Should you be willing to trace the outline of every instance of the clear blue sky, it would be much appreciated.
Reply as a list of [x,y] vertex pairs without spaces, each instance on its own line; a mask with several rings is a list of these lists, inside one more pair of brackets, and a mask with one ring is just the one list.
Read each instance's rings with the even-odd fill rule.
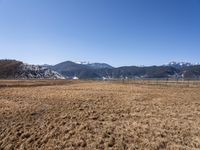
[[50,64],[55,64],[62,61],[69,60],[75,61],[79,60],[95,62],[105,62],[114,66],[131,65],[157,65],[166,63],[173,60],[178,61],[200,62],[200,0],[0,0],[0,59],[6,58],[21,60],[28,63],[41,64],[47,63]]

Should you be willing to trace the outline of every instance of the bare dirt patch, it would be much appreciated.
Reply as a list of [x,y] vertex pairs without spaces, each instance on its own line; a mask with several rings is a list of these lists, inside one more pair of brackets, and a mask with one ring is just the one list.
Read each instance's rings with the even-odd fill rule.
[[85,149],[108,149],[121,150],[148,149],[152,150],[159,149],[179,149],[181,150],[200,149],[200,87],[169,86],[157,85],[123,84],[119,83],[99,82],[94,81],[92,82],[82,82],[74,84],[55,84],[43,86],[19,87],[0,88],[0,149],[5,149],[9,150],[16,149],[24,149],[33,150],[38,149],[59,150],[64,149],[68,150]]

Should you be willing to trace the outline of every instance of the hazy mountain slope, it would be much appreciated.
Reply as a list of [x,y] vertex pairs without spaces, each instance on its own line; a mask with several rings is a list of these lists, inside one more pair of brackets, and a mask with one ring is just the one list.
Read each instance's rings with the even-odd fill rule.
[[85,61],[78,61],[74,62],[74,63],[82,65],[88,66],[94,69],[97,69],[110,68],[108,69],[115,68],[110,65],[105,63],[92,63]]
[[181,69],[181,73],[184,78],[200,78],[200,65],[193,65],[195,66],[184,67]]
[[105,63],[90,63],[92,64],[88,64],[86,65],[95,69],[102,69],[106,68],[110,69],[114,68],[112,66]]
[[78,64],[70,61],[67,61],[63,62],[51,67],[54,70],[58,72],[66,77],[72,78],[72,77],[76,76],[83,79],[92,78],[98,78],[99,76],[95,73],[94,69],[86,65]]
[[91,79],[98,78],[133,78],[137,77],[141,78],[166,78],[177,75],[180,71],[177,69],[172,67],[166,66],[158,66],[144,67],[128,66],[116,68],[111,67],[105,68],[99,67],[93,67],[83,64],[79,64],[69,61],[65,61],[67,62],[63,62],[52,67],[52,69],[60,73],[66,77],[72,78],[75,76],[79,77],[81,79],[88,79],[93,78]]
[[0,60],[0,78],[6,78],[8,79],[13,78],[18,71],[18,67],[22,64],[23,64],[22,62],[14,60]]
[[176,75],[177,72],[179,72],[178,70],[172,67],[157,66],[145,67],[128,66],[126,67],[122,67],[111,69],[102,69],[97,71],[101,76],[115,78],[134,78],[138,77],[147,78],[166,78],[171,76]]
[[58,73],[48,68],[42,67],[37,65],[33,65],[25,64],[19,61],[13,60],[0,60],[0,78],[3,79],[65,79],[65,77]]
[[173,77],[177,76],[177,75],[180,71],[177,69],[173,67],[168,66],[164,67],[166,66],[152,66],[150,67],[144,67],[146,72],[146,77],[151,78],[166,78]]

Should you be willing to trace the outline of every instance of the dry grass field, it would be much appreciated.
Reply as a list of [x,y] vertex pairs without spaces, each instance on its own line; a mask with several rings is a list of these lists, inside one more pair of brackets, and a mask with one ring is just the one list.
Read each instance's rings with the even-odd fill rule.
[[170,85],[130,84],[123,84],[119,82],[75,81],[0,81],[0,150],[93,150],[97,149],[118,150],[134,150],[138,149],[145,150],[162,150],[166,149],[173,150],[200,150],[200,86],[187,86],[171,84]]

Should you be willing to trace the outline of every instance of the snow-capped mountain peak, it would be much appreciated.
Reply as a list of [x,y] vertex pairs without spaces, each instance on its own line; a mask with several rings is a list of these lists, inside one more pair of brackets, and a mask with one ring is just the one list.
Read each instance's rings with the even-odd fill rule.
[[171,66],[177,68],[187,67],[192,66],[199,65],[199,63],[195,63],[195,64],[188,62],[179,62],[173,61],[169,63],[168,62],[167,66]]
[[75,61],[74,63],[87,66],[92,68],[95,69],[109,68],[113,68],[113,67],[105,63],[91,63],[88,61]]
[[85,65],[90,64],[90,62],[86,61],[76,61],[73,63]]

